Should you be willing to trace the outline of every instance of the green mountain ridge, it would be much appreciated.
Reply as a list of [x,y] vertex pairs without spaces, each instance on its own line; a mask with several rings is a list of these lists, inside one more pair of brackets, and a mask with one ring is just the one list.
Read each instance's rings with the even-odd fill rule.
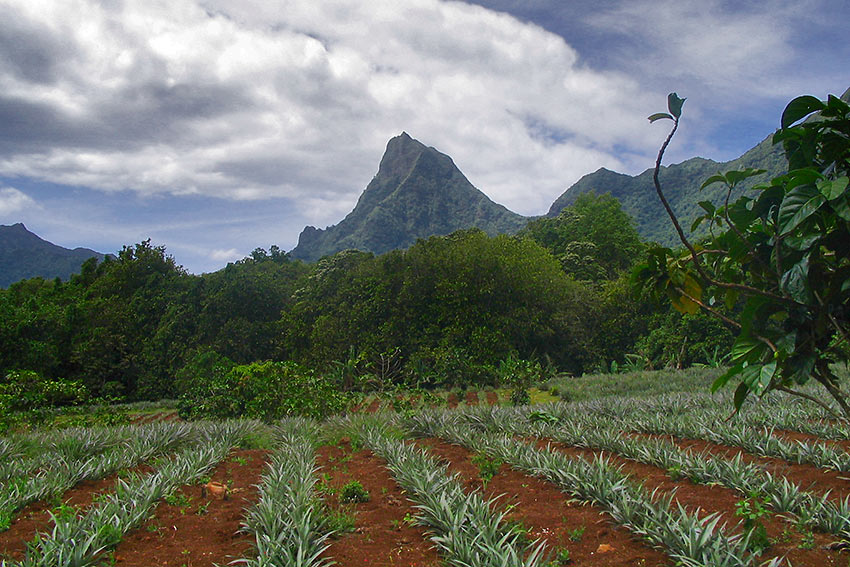
[[0,288],[5,288],[18,281],[34,277],[42,277],[46,279],[60,278],[67,281],[73,273],[78,273],[83,263],[91,257],[97,257],[99,261],[104,259],[104,254],[85,248],[66,249],[44,240],[28,230],[21,222],[13,225],[0,225]]
[[289,253],[295,258],[310,261],[346,249],[357,249],[378,254],[412,245],[419,238],[448,234],[456,230],[477,227],[492,235],[517,232],[525,225],[528,219],[494,202],[472,185],[456,166],[450,157],[413,139],[405,132],[389,141],[376,175],[361,195],[355,208],[338,224],[323,230],[308,226],[300,233],[298,245]]
[[[765,169],[766,173],[751,179],[741,185],[744,190],[784,172],[785,162],[782,147],[772,145],[772,134],[740,157],[725,163],[699,157],[691,158],[680,163],[662,167],[659,176],[662,187],[671,205],[686,231],[694,219],[703,212],[697,203],[701,201],[711,201],[717,206],[725,200],[726,192],[719,183],[700,191],[700,186],[709,176],[727,171],[746,168]],[[551,206],[546,216],[556,216],[566,207],[572,205],[579,196],[586,193],[609,193],[620,201],[624,211],[634,218],[637,230],[644,239],[675,247],[680,243],[669,219],[656,194],[653,182],[653,167],[636,176],[627,175],[601,168],[595,172],[584,176],[561,195]]]

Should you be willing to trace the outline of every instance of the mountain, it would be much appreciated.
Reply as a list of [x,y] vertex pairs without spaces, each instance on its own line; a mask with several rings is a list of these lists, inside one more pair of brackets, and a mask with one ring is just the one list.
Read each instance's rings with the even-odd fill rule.
[[[786,162],[781,145],[772,145],[772,134],[737,159],[726,162],[718,162],[698,157],[692,158],[681,163],[662,167],[659,176],[662,187],[667,198],[685,230],[689,229],[694,218],[703,213],[697,202],[708,200],[717,205],[722,204],[726,195],[722,185],[715,184],[700,191],[701,184],[711,175],[737,169],[748,168],[765,169],[766,173],[741,184],[742,190],[786,172]],[[635,219],[637,230],[644,239],[670,246],[677,246],[681,244],[669,219],[655,192],[652,167],[637,176],[624,175],[602,168],[593,173],[586,175],[565,191],[552,205],[546,216],[557,216],[560,211],[574,202],[579,195],[590,192],[599,194],[609,192],[621,202],[623,209]],[[850,102],[850,87],[840,98]]]
[[379,171],[361,195],[355,208],[338,224],[323,230],[308,226],[300,233],[298,245],[290,252],[292,257],[309,261],[346,249],[358,249],[379,254],[395,249],[410,247],[418,238],[448,234],[459,229],[477,227],[492,235],[517,232],[525,225],[527,219],[494,202],[471,184],[455,165],[450,157],[402,133],[389,141],[379,167]]
[[[774,146],[771,141],[772,135],[738,158],[727,162],[718,162],[698,157],[692,158],[678,164],[662,167],[659,176],[664,193],[685,230],[689,229],[694,218],[704,212],[696,203],[707,200],[719,205],[724,201],[726,194],[722,185],[716,184],[699,191],[700,186],[709,176],[735,169],[748,168],[765,169],[766,173],[742,183],[741,188],[749,188],[784,172],[786,165],[781,145]],[[653,181],[652,167],[635,177],[600,168],[596,172],[586,175],[565,191],[551,206],[546,216],[557,216],[562,209],[574,203],[578,196],[585,193],[608,193],[620,200],[624,211],[634,218],[638,232],[645,239],[667,245],[678,246],[680,242],[662,205],[657,197]]]
[[74,273],[78,273],[82,264],[93,256],[103,261],[104,254],[83,248],[67,249],[47,242],[28,230],[21,222],[13,225],[0,225],[0,288],[5,288],[20,280],[38,276],[48,279],[59,278],[67,280]]

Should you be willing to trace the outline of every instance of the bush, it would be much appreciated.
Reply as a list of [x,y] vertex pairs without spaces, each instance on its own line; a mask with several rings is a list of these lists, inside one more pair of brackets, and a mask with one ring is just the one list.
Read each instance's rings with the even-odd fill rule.
[[346,407],[348,399],[335,382],[328,380],[293,362],[257,362],[252,364],[236,366],[225,373],[216,373],[198,377],[192,386],[181,397],[181,415],[188,417],[201,417],[218,418],[245,417],[258,419],[268,422],[292,415],[299,415],[319,418],[341,411]]
[[58,380],[46,378],[34,371],[28,370],[14,370],[7,373],[5,377],[0,381],[0,409],[4,413],[12,411],[30,411],[69,405],[76,405],[86,400],[89,396],[88,391],[80,381]]

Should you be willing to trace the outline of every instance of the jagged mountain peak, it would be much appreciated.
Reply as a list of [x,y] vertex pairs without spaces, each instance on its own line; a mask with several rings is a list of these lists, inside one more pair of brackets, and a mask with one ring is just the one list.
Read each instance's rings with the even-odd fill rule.
[[298,246],[290,252],[293,257],[311,261],[344,249],[354,248],[379,254],[393,249],[409,247],[418,238],[447,234],[459,229],[477,227],[491,234],[517,231],[526,223],[525,218],[495,203],[473,186],[456,166],[450,157],[402,132],[388,141],[378,172],[361,195],[355,208],[339,224],[323,230],[308,226],[300,235]]

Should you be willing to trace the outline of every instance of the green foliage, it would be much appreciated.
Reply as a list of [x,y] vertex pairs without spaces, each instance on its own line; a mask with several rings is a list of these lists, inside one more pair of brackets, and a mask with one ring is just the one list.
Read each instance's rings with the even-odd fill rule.
[[584,193],[573,204],[565,208],[554,218],[545,217],[531,221],[520,234],[532,239],[548,249],[559,261],[565,272],[578,280],[597,281],[616,278],[621,271],[630,267],[643,250],[643,245],[631,219],[622,209],[620,202],[609,194],[599,195]]
[[491,458],[487,455],[483,453],[475,453],[470,459],[471,463],[477,467],[479,471],[479,475],[482,480],[482,486],[486,489],[487,485],[498,472],[502,464],[500,460]]
[[246,365],[235,366],[225,373],[197,376],[191,387],[181,396],[181,411],[188,417],[213,417],[217,418],[240,417],[256,418],[267,422],[291,415],[322,417],[341,411],[348,403],[347,397],[339,390],[338,385],[324,379],[313,372],[293,362],[259,362]]
[[339,496],[340,502],[353,503],[359,503],[368,502],[370,499],[370,494],[363,486],[361,482],[356,480],[352,480],[344,485],[340,490]]
[[[734,401],[738,409],[750,392],[760,396],[774,389],[789,391],[813,378],[823,386],[848,418],[850,407],[829,362],[847,360],[847,350],[840,346],[850,340],[850,188],[850,105],[832,95],[825,102],[807,96],[792,100],[783,114],[782,127],[773,137],[774,143],[783,143],[788,166],[788,172],[756,187],[753,196],[739,193],[739,185],[763,172],[752,168],[715,175],[704,181],[703,188],[719,184],[726,190],[726,202],[719,207],[704,202],[704,214],[695,221],[694,227],[704,223],[711,228],[711,237],[696,247],[684,239],[688,251],[681,254],[659,247],[650,251],[648,261],[635,270],[635,280],[644,287],[669,296],[677,310],[692,313],[701,308],[736,329],[738,335],[731,350],[730,369],[714,383],[717,389],[735,377],[739,382]],[[740,314],[730,315],[729,308],[741,304]],[[815,110],[818,116],[793,125]],[[657,185],[660,198],[665,199],[661,187]]]
[[0,381],[0,413],[4,414],[11,411],[27,411],[81,403],[89,398],[87,390],[80,382],[45,378],[36,372],[28,370],[14,370],[7,373]]
[[743,519],[745,537],[747,538],[747,546],[750,551],[759,554],[771,545],[766,529],[761,519],[768,513],[757,495],[754,494],[749,497],[736,503],[736,515]]

